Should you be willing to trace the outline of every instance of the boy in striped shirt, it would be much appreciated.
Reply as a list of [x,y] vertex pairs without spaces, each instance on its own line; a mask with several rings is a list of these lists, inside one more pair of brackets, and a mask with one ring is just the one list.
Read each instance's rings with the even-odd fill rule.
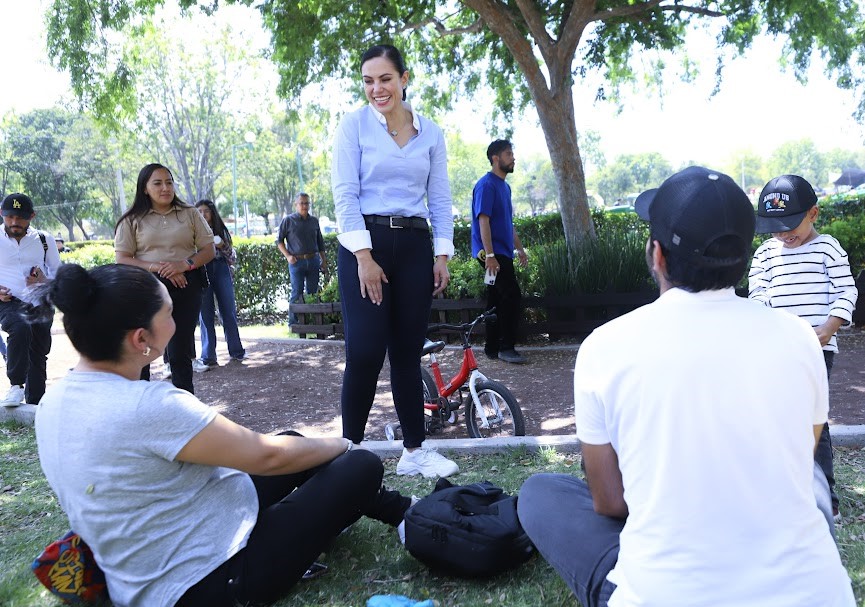
[[[831,372],[834,356],[838,350],[836,333],[839,328],[850,323],[858,294],[850,269],[847,254],[834,237],[819,233],[814,226],[818,214],[817,197],[809,182],[797,175],[782,175],[771,180],[762,190],[757,204],[756,233],[772,233],[773,238],[766,241],[756,250],[749,273],[749,298],[799,316],[812,324],[822,346],[828,376]],[[827,423],[824,427],[815,452],[815,459],[825,474],[830,486],[833,510],[837,521],[839,514],[832,460],[832,445]]]

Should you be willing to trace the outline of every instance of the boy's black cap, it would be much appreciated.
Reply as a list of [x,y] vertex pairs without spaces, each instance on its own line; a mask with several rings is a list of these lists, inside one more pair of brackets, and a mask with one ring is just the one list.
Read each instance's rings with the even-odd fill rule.
[[740,258],[716,258],[705,255],[706,249],[719,238],[726,236],[734,236],[741,240],[742,248],[741,258],[749,257],[755,230],[754,209],[748,197],[729,176],[703,167],[692,166],[675,174],[663,182],[659,188],[646,191],[639,195],[635,202],[635,210],[641,218],[650,222],[652,235],[668,250],[676,251],[688,258],[690,262],[703,267],[725,267],[741,262]]
[[808,210],[816,204],[817,197],[810,183],[799,175],[783,175],[770,180],[761,192],[758,200],[756,225],[758,233],[774,233],[790,231],[799,226]]
[[14,193],[5,197],[0,208],[0,215],[7,216],[16,215],[28,219],[32,216],[34,212],[32,200],[27,195],[20,193]]

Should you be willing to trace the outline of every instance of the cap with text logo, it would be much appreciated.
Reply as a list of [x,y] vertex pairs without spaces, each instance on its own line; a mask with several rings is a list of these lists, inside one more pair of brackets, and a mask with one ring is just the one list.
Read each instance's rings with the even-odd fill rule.
[[756,225],[758,233],[776,233],[794,230],[801,224],[806,214],[817,202],[817,197],[811,184],[801,176],[795,175],[783,175],[770,180],[761,192],[758,200]]
[[[640,194],[635,201],[635,210],[641,218],[650,222],[652,237],[660,242],[667,250],[674,251],[686,258],[692,264],[703,267],[721,267],[732,266],[750,257],[751,245],[755,230],[755,219],[753,206],[744,192],[728,175],[699,166],[692,166],[675,174],[663,182],[659,188],[649,190]],[[706,252],[721,237],[736,237],[741,245],[741,256],[718,258]]]
[[27,195],[20,193],[13,193],[4,198],[0,207],[0,213],[3,216],[10,216],[14,215],[28,219],[33,215],[34,211],[32,200]]

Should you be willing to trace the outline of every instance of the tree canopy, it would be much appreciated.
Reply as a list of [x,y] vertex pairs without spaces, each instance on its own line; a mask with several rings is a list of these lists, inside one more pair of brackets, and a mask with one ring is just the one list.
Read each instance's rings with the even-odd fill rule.
[[[574,116],[573,89],[589,71],[600,71],[607,84],[596,92],[599,98],[615,96],[620,85],[634,80],[638,63],[660,76],[667,66],[659,52],[682,48],[688,30],[711,21],[718,24],[718,75],[722,70],[724,57],[744,51],[759,34],[783,37],[786,43],[782,59],[802,79],[815,51],[821,54],[841,88],[861,87],[864,72],[862,8],[857,0],[405,0],[310,0],[303,2],[274,0],[258,4],[265,25],[272,34],[272,56],[280,72],[279,94],[290,100],[307,84],[325,78],[357,75],[359,55],[370,45],[390,40],[405,51],[411,65],[423,66],[427,77],[420,98],[443,106],[454,93],[470,93],[482,86],[492,91],[498,108],[507,116],[533,102],[546,138],[556,182],[565,235],[570,244],[593,234]],[[128,93],[136,74],[112,48],[110,32],[141,26],[165,0],[54,0],[48,14],[48,49],[57,65],[70,71],[74,92],[103,117],[135,106]],[[197,7],[206,12],[216,10],[219,1],[178,0],[183,8]],[[253,5],[253,0],[226,0],[232,4]],[[684,52],[681,69],[691,69]]]

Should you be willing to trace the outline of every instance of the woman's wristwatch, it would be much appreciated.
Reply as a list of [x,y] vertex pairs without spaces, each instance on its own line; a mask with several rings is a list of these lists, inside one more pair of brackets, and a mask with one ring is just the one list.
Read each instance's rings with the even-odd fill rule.
[[188,266],[188,270],[190,271],[195,269],[195,264],[192,258],[187,258],[185,261]]

